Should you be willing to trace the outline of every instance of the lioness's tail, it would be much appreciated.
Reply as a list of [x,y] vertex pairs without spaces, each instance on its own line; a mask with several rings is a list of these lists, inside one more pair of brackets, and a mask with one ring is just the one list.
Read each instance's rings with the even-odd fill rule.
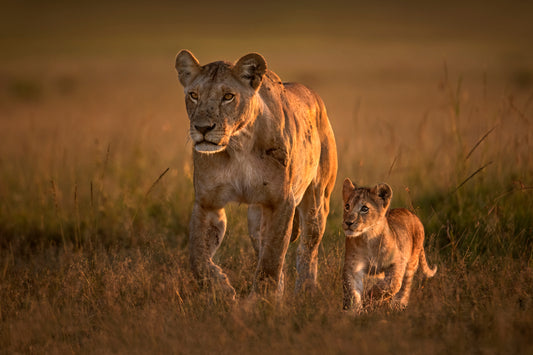
[[424,249],[422,248],[421,253],[420,251],[419,261],[422,271],[427,278],[433,277],[435,274],[437,270],[437,266],[435,266],[431,269],[428,265],[426,258]]

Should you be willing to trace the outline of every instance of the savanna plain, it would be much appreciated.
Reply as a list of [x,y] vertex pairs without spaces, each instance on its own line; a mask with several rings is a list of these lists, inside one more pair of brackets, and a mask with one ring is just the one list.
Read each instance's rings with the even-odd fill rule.
[[[526,2],[415,2],[367,4],[334,0],[325,4],[311,0],[306,6],[272,1],[264,4],[199,2],[179,4],[173,2],[127,3],[5,2],[0,19],[0,347],[0,353],[101,353],[190,353],[463,354],[533,354],[533,91],[532,6]],[[237,301],[232,304],[197,286],[188,263],[188,223],[194,197],[191,150],[182,90],[173,67],[175,54],[184,47],[192,51],[203,64],[216,60],[235,60],[249,52],[261,52],[271,69],[287,81],[299,81],[314,89],[324,99],[337,140],[339,171],[326,230],[319,253],[319,290],[310,294],[294,294],[296,245],[291,245],[285,263],[285,292],[280,300],[264,299],[249,301],[256,259],[247,234],[245,205],[228,205],[228,231],[215,258],[237,290]],[[386,181],[393,189],[392,207],[407,206],[419,216],[426,229],[425,248],[429,264],[439,266],[434,278],[427,280],[416,274],[409,306],[404,312],[369,304],[359,316],[341,312],[343,251],[341,183],[345,176],[364,186]]]

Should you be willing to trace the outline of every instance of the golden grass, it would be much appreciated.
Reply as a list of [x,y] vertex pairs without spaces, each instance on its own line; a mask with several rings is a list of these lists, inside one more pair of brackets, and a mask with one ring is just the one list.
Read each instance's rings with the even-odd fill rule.
[[[50,7],[6,6],[0,27],[9,35],[0,38],[5,54],[0,63],[0,353],[251,353],[530,353],[533,349],[533,245],[532,241],[533,133],[532,50],[526,43],[531,33],[527,4],[508,4],[509,21],[499,14],[501,9],[491,2],[482,9],[467,3],[441,3],[431,10],[416,2],[384,8],[367,4],[322,8],[316,2],[295,18],[293,4],[254,5],[261,15],[255,19],[238,12],[230,14],[231,25],[208,12],[209,22],[190,21],[182,13],[201,5],[190,4],[183,8],[161,3],[146,7],[135,2],[131,6],[95,4],[79,8],[51,3]],[[245,206],[228,206],[228,233],[216,257],[236,288],[239,302],[230,305],[196,286],[188,266],[188,221],[193,198],[190,151],[182,92],[173,69],[173,57],[180,48],[190,48],[203,63],[220,59],[234,60],[249,51],[260,51],[283,80],[300,81],[314,88],[325,100],[336,136],[339,153],[339,182],[347,176],[364,185],[387,181],[394,190],[393,205],[412,207],[425,223],[428,260],[440,268],[434,279],[426,281],[416,277],[409,308],[403,313],[369,306],[368,313],[354,318],[341,312],[341,269],[343,254],[340,189],[335,190],[326,232],[320,251],[319,292],[299,298],[293,294],[295,245],[290,246],[286,266],[286,292],[281,302],[266,300],[251,302],[248,297],[254,272],[254,255],[246,233]],[[273,16],[278,26],[272,31],[267,28]]]
[[[317,294],[296,299],[290,290],[279,304],[263,301],[250,303],[243,294],[237,304],[227,304],[199,291],[190,277],[185,255],[180,248],[173,248],[154,238],[139,248],[66,252],[48,251],[14,263],[3,278],[2,305],[3,328],[0,339],[6,352],[56,353],[77,352],[99,353],[120,352],[147,353],[216,352],[302,353],[351,353],[355,349],[362,353],[398,353],[471,352],[483,351],[528,353],[532,349],[531,337],[532,307],[531,286],[533,275],[528,265],[516,260],[503,258],[491,259],[471,265],[441,263],[433,257],[433,262],[439,262],[439,272],[433,280],[415,282],[412,300],[407,311],[395,312],[380,307],[356,317],[340,312],[339,249],[321,256],[321,289]],[[246,256],[238,266],[224,265],[233,271],[230,275],[240,288],[248,286],[236,273],[244,266],[247,279],[251,276],[251,265]]]

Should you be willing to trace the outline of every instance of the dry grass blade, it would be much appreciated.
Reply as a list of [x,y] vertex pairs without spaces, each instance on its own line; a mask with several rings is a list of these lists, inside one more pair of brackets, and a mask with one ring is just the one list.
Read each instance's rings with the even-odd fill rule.
[[393,162],[392,162],[390,167],[388,173],[387,177],[390,177],[393,169],[394,168],[399,156],[399,152],[394,158]]
[[66,241],[64,232],[63,227],[63,223],[60,212],[59,204],[57,196],[57,191],[54,179],[50,180],[51,186],[51,190],[55,209],[56,217],[58,220],[60,229],[60,233],[62,240],[63,246],[66,253]]
[[483,170],[493,162],[491,161],[479,168],[473,173],[459,184],[452,192],[453,193],[454,193],[458,190],[465,184],[470,180],[476,175]]
[[90,184],[90,204],[92,210],[94,207],[94,193],[93,182],[91,179]]
[[74,188],[74,199],[75,221],[75,230],[74,232],[75,236],[76,246],[80,246],[81,230],[81,226],[80,211],[78,197],[78,187],[77,183],[75,183]]
[[147,192],[146,191],[145,198],[146,198],[157,184],[169,170],[171,168],[167,168],[164,172],[160,174],[160,175],[154,182],[150,187]]
[[496,126],[495,126],[492,128],[482,136],[482,138],[478,140],[478,141],[473,147],[467,155],[465,159],[466,160],[468,160],[475,150],[490,134],[491,133],[495,130]]
[[533,187],[531,186],[525,186],[523,183],[519,182],[519,187],[514,187],[503,193],[499,195],[493,199],[493,202],[496,202],[501,199],[516,192],[521,192],[532,191],[533,189]]
[[523,111],[518,108],[515,103],[513,96],[511,96],[508,98],[509,106],[513,112],[514,111],[523,121],[523,122],[529,125],[530,120]]
[[159,176],[152,184],[145,194],[142,201],[143,203],[140,204],[135,211],[135,213],[132,218],[130,224],[130,231],[134,230],[133,229],[133,226],[136,219],[139,211],[141,207],[146,200],[148,196],[153,189],[163,177],[169,170],[169,168],[166,168],[164,172],[159,175]]

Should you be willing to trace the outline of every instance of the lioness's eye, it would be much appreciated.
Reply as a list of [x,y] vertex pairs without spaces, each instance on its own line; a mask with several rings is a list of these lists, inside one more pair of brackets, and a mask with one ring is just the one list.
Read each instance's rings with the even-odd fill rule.
[[225,101],[229,101],[233,99],[235,95],[231,93],[227,93],[223,96],[223,100]]
[[362,206],[360,210],[362,213],[368,213],[369,209],[367,206]]
[[196,101],[198,98],[198,94],[195,92],[190,92],[189,94],[190,98]]
[[350,205],[348,204],[345,205],[345,210],[349,211],[348,210],[350,209]]

